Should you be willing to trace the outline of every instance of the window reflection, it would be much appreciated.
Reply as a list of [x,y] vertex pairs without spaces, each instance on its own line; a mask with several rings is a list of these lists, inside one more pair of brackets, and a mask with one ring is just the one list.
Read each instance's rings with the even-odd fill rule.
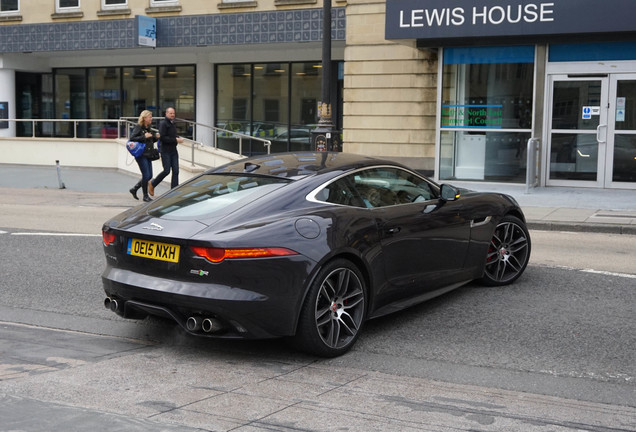
[[[159,68],[159,109],[157,114],[161,119],[165,114],[165,110],[169,107],[175,108],[177,119],[195,120],[195,70],[194,66],[164,66]],[[176,120],[175,124],[179,136],[193,139],[193,132],[192,128],[188,123]]]
[[[167,66],[104,67],[83,69],[57,69],[53,77],[55,92],[55,117],[63,119],[81,119],[118,120],[121,116],[136,119],[144,109],[151,110],[157,122],[164,116],[166,108],[171,106],[176,109],[178,119],[195,121],[195,65],[190,65]],[[118,136],[117,121],[78,122],[77,137],[110,138]],[[74,136],[73,123],[56,123],[55,136]],[[176,121],[179,135],[189,138],[193,136],[192,127],[185,122]],[[123,135],[126,131],[118,131]]]
[[[88,118],[103,119],[119,119],[121,115],[120,68],[111,67],[109,68],[93,68],[88,70],[88,93],[90,96],[88,99]],[[117,127],[117,122],[91,122],[88,127],[88,137],[93,138],[117,138],[118,134]]]
[[142,66],[140,67],[124,67],[122,73],[123,77],[122,82],[123,91],[122,104],[122,112],[124,117],[137,117],[142,111],[147,109],[153,112],[154,118],[159,116],[157,108],[157,68],[153,66]]
[[612,180],[616,182],[636,182],[636,135],[630,135],[616,134],[614,140],[613,171]]
[[[87,114],[86,69],[65,69],[56,71],[55,88],[55,94],[56,96],[55,107],[57,118],[66,119],[87,119]],[[64,137],[71,137],[75,136],[74,126],[73,123],[60,122],[55,124],[55,136]],[[86,125],[81,123],[78,127],[78,136],[86,136]]]
[[[231,132],[239,132],[246,135],[272,140],[271,152],[311,150],[311,131],[318,122],[317,109],[321,94],[322,70],[320,62],[304,62],[300,63],[269,63],[217,65],[217,96],[216,101],[217,127],[224,129],[217,134],[218,146],[226,150],[238,152],[239,138]],[[244,139],[242,144],[244,153],[261,153],[266,151],[262,144],[255,140]]]

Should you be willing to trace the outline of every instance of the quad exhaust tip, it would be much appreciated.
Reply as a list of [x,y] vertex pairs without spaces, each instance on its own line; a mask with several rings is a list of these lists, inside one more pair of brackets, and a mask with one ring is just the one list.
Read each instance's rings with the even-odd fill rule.
[[[221,321],[213,317],[191,316],[187,318],[185,325],[186,329],[192,333],[202,331],[206,333],[215,333],[223,331],[225,329],[225,325]],[[122,309],[123,311],[124,302],[112,297],[106,297],[104,300],[104,307],[121,315]]]
[[202,330],[207,333],[214,333],[223,330],[224,327],[220,321],[214,318],[205,318],[202,323]]
[[195,332],[201,330],[202,326],[203,318],[201,317],[196,316],[192,316],[187,319],[186,323],[186,327],[188,331]]
[[114,312],[117,312],[121,305],[120,305],[119,301],[115,299],[110,297],[106,297],[104,301],[104,304],[105,308],[109,309]]
[[218,319],[211,317],[205,318],[201,316],[190,316],[186,321],[186,329],[191,332],[195,332],[202,331],[206,333],[215,333],[220,331],[224,329],[224,325]]

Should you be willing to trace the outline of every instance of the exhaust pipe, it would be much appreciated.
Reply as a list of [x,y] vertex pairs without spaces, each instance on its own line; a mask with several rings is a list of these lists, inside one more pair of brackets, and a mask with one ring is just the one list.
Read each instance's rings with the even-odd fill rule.
[[220,321],[214,318],[205,318],[202,323],[202,328],[204,332],[208,333],[213,332],[217,332],[223,329],[223,326]]
[[123,302],[120,303],[120,301],[112,297],[106,297],[104,301],[104,304],[105,308],[109,309],[113,312],[115,312],[119,314],[121,314],[123,306]]
[[201,330],[203,321],[202,317],[196,316],[192,316],[187,319],[186,323],[186,327],[188,331],[195,332]]
[[110,310],[114,312],[118,312],[120,306],[119,302],[115,299],[112,299],[111,297],[110,304]]

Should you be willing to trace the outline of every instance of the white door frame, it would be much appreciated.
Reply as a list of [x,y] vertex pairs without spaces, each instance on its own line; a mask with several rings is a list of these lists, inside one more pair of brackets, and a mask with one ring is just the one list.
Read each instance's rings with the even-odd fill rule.
[[[614,144],[616,135],[615,126],[617,82],[621,80],[636,80],[636,61],[611,61],[609,62],[580,62],[546,63],[546,81],[544,97],[544,112],[542,137],[543,147],[541,162],[542,184],[549,186],[564,186],[630,189],[636,189],[636,183],[612,182]],[[604,124],[608,127],[600,131],[602,139],[607,137],[606,144],[601,145],[604,151],[599,153],[599,169],[604,173],[597,176],[597,181],[550,180],[550,134],[552,118],[552,107],[553,87],[555,76],[560,78],[565,75],[571,79],[601,79],[603,74],[607,75],[606,100],[606,115]],[[619,134],[628,135],[636,135],[636,131],[619,131]],[[601,158],[604,163],[601,167]]]

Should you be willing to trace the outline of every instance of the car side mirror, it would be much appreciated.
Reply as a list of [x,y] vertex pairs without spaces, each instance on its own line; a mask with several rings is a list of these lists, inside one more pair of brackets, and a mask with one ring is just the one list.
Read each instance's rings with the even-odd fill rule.
[[458,189],[448,184],[442,184],[440,188],[440,199],[444,201],[454,201],[460,198],[460,193]]

